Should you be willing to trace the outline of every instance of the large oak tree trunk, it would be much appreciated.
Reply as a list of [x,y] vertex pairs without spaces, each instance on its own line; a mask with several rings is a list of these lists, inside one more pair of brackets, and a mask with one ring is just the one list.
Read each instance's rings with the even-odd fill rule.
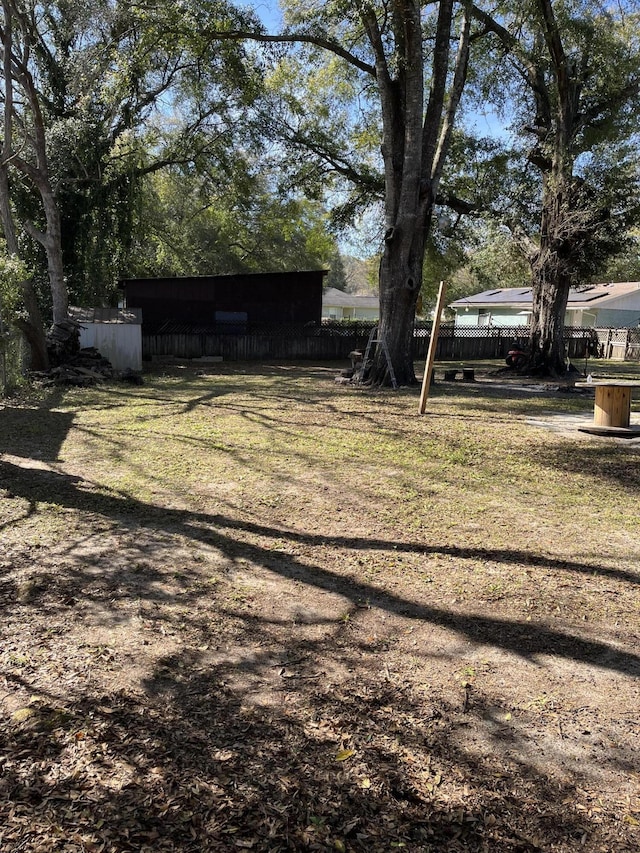
[[527,370],[546,375],[559,376],[565,373],[566,367],[564,340],[564,320],[570,285],[562,276],[556,275],[551,279],[542,277],[534,282],[533,293],[533,314],[530,335],[530,360]]
[[[413,335],[416,307],[421,286],[426,234],[426,228],[414,227],[411,233],[395,236],[386,241],[380,266],[379,281],[380,311],[379,334],[387,344],[396,379],[399,385],[416,385],[413,357]],[[372,378],[380,384],[388,381],[386,361],[379,350],[373,367]]]
[[[450,144],[454,118],[466,77],[470,27],[470,4],[466,2],[453,78],[449,80],[451,43],[454,9],[453,0],[443,0],[439,4],[435,38],[432,44],[432,68],[429,92],[425,109],[425,59],[420,3],[415,0],[394,0],[391,4],[394,40],[397,59],[390,66],[386,52],[387,43],[380,30],[377,18],[369,11],[363,11],[363,20],[376,60],[376,81],[379,89],[383,127],[382,153],[385,171],[385,243],[380,267],[379,286],[380,310],[379,335],[384,337],[398,385],[416,384],[413,362],[413,335],[416,307],[421,287],[426,241],[445,158]],[[379,346],[369,377],[373,384],[389,384],[389,371],[383,351]],[[395,65],[397,77],[391,73]]]
[[[466,79],[471,38],[471,20],[476,11],[472,0],[441,0],[437,3],[424,3],[420,0],[388,0],[386,4],[362,3],[346,4],[345,9],[357,10],[374,62],[372,66],[351,43],[334,40],[331,34],[333,23],[341,17],[342,6],[336,7],[338,18],[331,20],[329,31],[294,31],[275,35],[242,31],[209,33],[214,38],[248,38],[266,42],[312,43],[337,55],[354,67],[374,78],[380,101],[385,188],[385,243],[380,268],[379,290],[380,310],[379,332],[384,337],[399,384],[415,384],[412,351],[415,311],[422,281],[422,271],[427,235],[445,161],[450,147],[455,117]],[[373,384],[389,384],[389,373],[385,357],[379,347],[368,380]],[[460,26],[455,62],[450,62],[455,26]],[[347,167],[337,169],[352,179],[358,173]],[[330,155],[331,168],[336,168],[335,156]],[[429,85],[426,99],[425,74]]]
[[[637,222],[636,179],[628,180],[629,198],[627,204],[619,197],[626,192],[626,155],[619,142],[630,139],[628,122],[638,100],[637,49],[631,46],[624,10],[609,14],[580,15],[579,4],[560,3],[555,0],[536,0],[527,4],[512,4],[510,14],[493,17],[474,6],[474,13],[509,52],[528,91],[520,104],[531,113],[522,128],[535,140],[527,155],[530,163],[540,170],[542,199],[540,228],[537,240],[526,237],[530,223],[514,223],[531,267],[531,278],[534,295],[529,368],[555,375],[566,372],[564,353],[564,320],[570,289],[592,278],[607,260],[624,248],[627,228]],[[620,153],[620,187],[616,194],[607,148]],[[580,161],[598,168],[575,168]],[[589,186],[589,171],[594,177],[595,186]],[[619,58],[620,69],[611,63]]]
[[543,179],[543,196],[540,247],[530,258],[532,275],[533,307],[529,344],[530,354],[529,370],[536,373],[557,376],[566,373],[566,365],[564,341],[564,322],[569,294],[573,279],[573,233],[571,209],[571,164],[560,143],[557,147],[552,167]]

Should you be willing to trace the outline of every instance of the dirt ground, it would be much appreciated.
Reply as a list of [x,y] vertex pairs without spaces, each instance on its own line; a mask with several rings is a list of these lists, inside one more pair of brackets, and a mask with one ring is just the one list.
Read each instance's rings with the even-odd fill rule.
[[586,417],[592,403],[547,389],[491,388],[490,380],[435,389],[426,418],[416,418],[417,391],[373,393],[335,386],[332,369],[218,367],[214,370],[169,370],[146,376],[142,388],[107,387],[49,394],[0,406],[0,849],[3,853],[215,851],[519,851],[629,853],[640,849],[640,539],[639,534],[640,446],[526,424],[558,411]]

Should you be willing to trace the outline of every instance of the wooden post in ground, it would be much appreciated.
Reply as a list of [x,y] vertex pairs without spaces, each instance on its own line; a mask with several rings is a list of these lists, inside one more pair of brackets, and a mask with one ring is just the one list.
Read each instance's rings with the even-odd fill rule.
[[444,301],[446,290],[446,283],[441,280],[438,296],[432,328],[421,392],[419,406],[419,414],[424,414],[431,381],[431,375],[435,358],[439,332],[441,314],[444,307]]

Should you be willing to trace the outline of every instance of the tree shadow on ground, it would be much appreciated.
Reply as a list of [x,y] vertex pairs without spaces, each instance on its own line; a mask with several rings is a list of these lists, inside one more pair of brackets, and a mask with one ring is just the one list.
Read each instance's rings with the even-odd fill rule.
[[[140,692],[119,691],[96,697],[81,691],[45,696],[26,682],[23,686],[39,695],[29,706],[30,715],[0,728],[2,767],[0,810],[5,812],[0,836],[5,851],[144,853],[252,850],[273,853],[302,850],[385,851],[402,848],[410,853],[485,853],[615,849],[620,853],[629,850],[622,833],[613,838],[585,808],[572,783],[554,783],[521,760],[509,763],[495,756],[471,754],[461,740],[457,712],[436,696],[423,696],[403,682],[360,676],[340,688],[302,677],[282,681],[276,705],[262,706],[248,702],[242,692],[228,687],[224,670],[206,664],[195,651],[160,660]],[[490,713],[479,696],[468,710],[468,722]],[[289,650],[293,658],[310,652],[293,641]]]
[[[159,657],[137,690],[130,687],[97,694],[68,679],[48,694],[24,675],[7,674],[5,684],[33,697],[20,715],[0,725],[0,844],[1,850],[56,853],[152,853],[253,850],[269,852],[307,850],[381,853],[398,848],[414,853],[513,853],[633,850],[633,827],[620,825],[620,815],[604,814],[602,805],[586,800],[572,781],[553,781],[527,759],[525,728],[505,726],[506,707],[499,709],[476,688],[463,715],[432,687],[425,691],[392,674],[362,668],[365,644],[342,642],[350,621],[326,624],[322,641],[290,633],[285,649],[272,643],[267,618],[233,612],[238,641],[249,638],[264,652],[246,657],[201,650],[196,643],[207,644],[216,626],[199,622],[197,599],[216,594],[195,585],[185,569],[181,593],[193,645]],[[152,607],[168,599],[162,571],[153,568],[153,551],[171,547],[173,535],[219,552],[229,564],[256,567],[344,599],[351,622],[363,607],[446,628],[474,642],[504,650],[528,661],[550,655],[636,677],[640,676],[640,657],[612,645],[534,623],[459,612],[400,595],[322,566],[319,554],[305,560],[274,545],[436,555],[560,570],[586,581],[596,572],[620,583],[638,584],[638,574],[602,565],[552,559],[518,549],[460,548],[355,536],[328,537],[239,520],[230,516],[164,508],[101,489],[84,479],[0,461],[0,484],[36,514],[41,502],[103,518],[113,529],[140,537],[123,557],[145,557],[145,568],[129,567],[127,575],[95,573],[79,554],[22,598],[9,580],[0,584],[0,606],[5,614],[45,607],[52,618],[64,619],[80,599],[93,599],[112,622],[127,598]],[[477,721],[489,722],[511,749],[511,757],[471,749],[463,731]],[[326,683],[317,661],[331,650],[353,674],[340,685]],[[277,686],[272,704],[261,704],[244,684],[259,692],[260,682]],[[631,764],[611,751],[608,761],[625,773]]]
[[[98,514],[117,522],[165,535],[168,531],[216,549],[229,560],[244,559],[288,579],[295,580],[317,589],[337,594],[353,604],[369,606],[452,630],[474,642],[501,648],[525,659],[535,659],[541,655],[553,655],[640,677],[640,656],[599,641],[531,622],[502,619],[490,615],[461,613],[408,599],[363,581],[303,562],[293,555],[273,550],[273,541],[287,540],[358,550],[383,549],[424,553],[442,553],[462,559],[478,554],[493,560],[527,562],[531,565],[549,565],[542,557],[511,551],[426,546],[422,544],[349,537],[322,537],[242,522],[219,515],[163,508],[119,495],[97,492],[94,486],[79,478],[47,470],[21,467],[5,461],[0,463],[0,485],[28,502],[31,512],[36,512],[38,503],[53,501],[64,507]],[[598,566],[552,560],[554,568],[582,574],[607,574],[625,582],[638,583],[635,573]],[[144,588],[145,580],[142,575],[138,585],[139,595],[152,597],[162,594],[154,585]],[[245,540],[236,534],[249,532],[265,538],[264,544]],[[10,593],[3,596],[6,607],[11,599]],[[76,577],[73,586],[82,580]]]
[[605,487],[607,483],[631,493],[636,499],[640,489],[640,446],[608,442],[604,439],[596,445],[581,445],[579,451],[570,443],[550,447],[540,462],[553,471],[563,471],[569,474],[591,478],[595,498],[599,489]]
[[74,413],[56,411],[49,408],[39,408],[35,418],[33,408],[0,406],[0,454],[7,454],[46,461],[56,461],[59,457],[61,448],[73,423]]

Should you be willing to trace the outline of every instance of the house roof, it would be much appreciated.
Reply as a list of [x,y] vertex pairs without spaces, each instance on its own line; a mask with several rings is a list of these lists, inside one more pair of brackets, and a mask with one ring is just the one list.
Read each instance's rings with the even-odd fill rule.
[[[610,301],[630,294],[637,291],[640,298],[640,282],[620,282],[616,283],[603,283],[592,285],[577,289],[572,287],[569,294],[568,307],[576,309],[598,307]],[[532,288],[506,288],[489,290],[457,300],[450,304],[450,308],[459,309],[487,306],[499,307],[517,307],[521,308],[530,306],[532,302]]]
[[347,293],[336,288],[329,288],[323,293],[322,302],[323,306],[351,307],[370,308],[379,308],[379,300],[378,296],[372,296],[352,294]]

